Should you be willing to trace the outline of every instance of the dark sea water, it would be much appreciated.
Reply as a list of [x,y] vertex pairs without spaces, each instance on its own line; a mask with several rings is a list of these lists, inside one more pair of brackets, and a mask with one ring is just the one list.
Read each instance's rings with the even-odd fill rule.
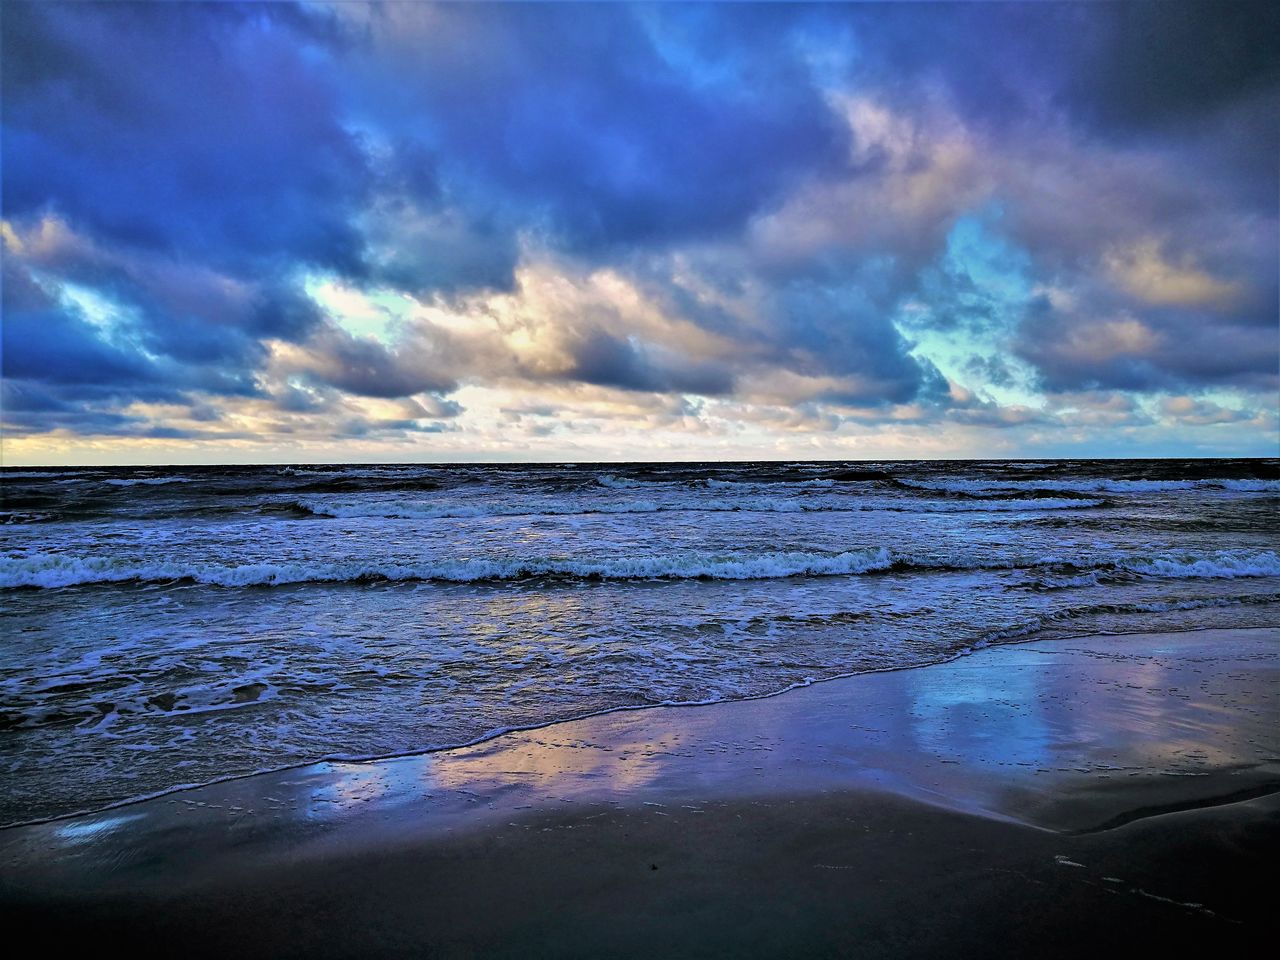
[[1280,461],[1188,461],[231,467],[4,471],[0,515],[0,824],[85,810],[173,788],[327,757],[360,758],[460,744],[506,729],[620,707],[749,697],[852,672],[926,664],[994,643],[1082,633],[1280,624]]

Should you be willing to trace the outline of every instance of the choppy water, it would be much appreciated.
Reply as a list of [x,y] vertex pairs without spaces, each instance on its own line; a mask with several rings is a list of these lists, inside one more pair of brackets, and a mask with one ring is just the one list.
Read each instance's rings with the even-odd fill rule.
[[850,672],[933,662],[988,643],[1082,632],[1280,624],[1280,461],[1107,462],[283,467],[4,471],[0,529],[0,760],[0,824],[88,809],[171,788],[326,757],[366,757],[463,743],[503,729],[624,706],[746,697]]

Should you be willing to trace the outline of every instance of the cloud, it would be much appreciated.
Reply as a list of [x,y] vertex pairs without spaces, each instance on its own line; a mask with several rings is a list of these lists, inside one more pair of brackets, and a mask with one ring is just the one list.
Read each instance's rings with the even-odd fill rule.
[[332,326],[326,326],[302,345],[277,345],[275,364],[277,371],[286,375],[294,375],[359,396],[385,398],[408,397],[421,392],[450,392],[458,386],[456,381],[431,354],[429,344],[420,340],[398,348],[386,346],[370,338],[353,336]]
[[541,438],[584,437],[630,450],[609,431],[705,437],[723,431],[771,447],[807,434],[847,438],[859,431],[896,451],[931,428],[1044,446],[1056,435],[1105,440],[1109,431],[1208,430],[1242,448],[1274,441],[1274,421],[1261,416],[1280,388],[1280,284],[1274,153],[1280,142],[1280,78],[1267,36],[1274,5],[1175,3],[1111,5],[849,5],[9,4],[3,39],[4,420],[36,451],[42,435],[313,443],[332,437],[396,445],[431,431],[433,443],[530,452]]
[[1132,394],[1117,390],[1083,390],[1058,392],[1050,395],[1048,408],[1061,423],[1076,427],[1128,428],[1152,424],[1152,417]]
[[1133,136],[1155,128],[1166,132],[1251,100],[1254,94],[1270,91],[1280,77],[1274,41],[1280,22],[1274,3],[1256,2],[1234,3],[1228,6],[1202,0],[1180,3],[1174,8],[1155,2],[1119,5],[1092,19],[1090,28],[1074,53],[1075,63],[1088,67],[1072,74],[1064,90],[1077,112],[1116,135]]
[[1216,402],[1185,396],[1168,396],[1161,400],[1159,406],[1160,413],[1166,418],[1179,423],[1198,426],[1226,424],[1236,423],[1252,419],[1257,415],[1249,411],[1224,407]]
[[1038,299],[1019,331],[1014,347],[1016,354],[1034,366],[1044,387],[1052,391],[1080,389],[1114,389],[1148,391],[1212,385],[1231,386],[1260,391],[1274,391],[1279,383],[1276,331],[1250,324],[1206,323],[1203,313],[1167,309],[1140,317],[1126,312],[1099,315],[1055,307],[1048,298]]
[[[525,209],[521,219],[548,228],[557,242],[580,254],[595,257],[617,249],[716,236],[733,231],[802,176],[842,165],[846,148],[843,128],[831,115],[797,53],[781,45],[727,45],[711,51],[687,38],[707,12],[644,8],[396,4],[341,12],[364,19],[358,32],[364,42],[357,60],[368,85],[355,93],[353,110],[368,123],[417,137],[423,149],[436,151],[442,175],[466,185],[482,184],[486,194]],[[715,14],[704,29],[714,30],[725,19]]]
[[322,38],[299,8],[273,5],[136,4],[100,5],[14,3],[6,6],[4,77],[6,93],[3,199],[6,216],[19,218],[51,210],[107,240],[195,258],[214,264],[247,266],[261,260],[301,261],[354,270],[360,263],[360,240],[350,220],[360,203],[367,170],[357,143],[339,121]]
[[1211,307],[1231,308],[1241,297],[1240,284],[1211,276],[1186,257],[1179,263],[1170,263],[1154,239],[1148,238],[1125,249],[1112,251],[1104,260],[1112,280],[1125,291],[1145,303],[1157,306]]
[[3,340],[3,367],[6,380],[30,380],[62,385],[93,385],[102,387],[154,385],[163,380],[162,374],[153,363],[133,350],[103,341],[96,327],[74,308],[57,303],[16,260],[6,257],[4,261],[3,306],[4,322],[0,329]]
[[626,390],[691,393],[706,395],[717,395],[731,392],[734,378],[728,369],[709,363],[690,363],[671,351],[645,344],[634,339],[622,339],[600,331],[596,331],[574,346],[572,365],[565,378],[596,385],[617,387]]

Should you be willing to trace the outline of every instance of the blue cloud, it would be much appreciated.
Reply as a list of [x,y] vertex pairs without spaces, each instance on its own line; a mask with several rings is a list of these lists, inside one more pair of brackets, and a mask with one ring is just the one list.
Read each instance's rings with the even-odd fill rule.
[[3,323],[0,327],[3,373],[6,380],[34,380],[52,384],[150,387],[163,379],[151,363],[137,352],[109,344],[102,339],[99,330],[72,309],[57,303],[16,264],[6,257],[3,280]]
[[361,243],[350,221],[364,188],[366,169],[354,139],[337,121],[324,58],[311,57],[315,42],[298,29],[299,17],[274,5],[48,4],[6,4],[4,81],[6,86],[4,208],[11,218],[50,208],[112,240],[223,263],[261,265],[261,261],[310,262],[358,270]]
[[[715,77],[664,53],[662,41],[690,12],[606,6],[472,5],[464,7],[383,7],[373,13],[375,35],[384,41],[367,51],[367,89],[349,92],[358,115],[424,152],[434,152],[441,175],[483,185],[486,194],[505,198],[521,221],[545,222],[561,243],[594,256],[621,246],[667,243],[732,231],[799,177],[839,168],[846,154],[846,138],[795,54],[778,43],[725,49],[726,75]],[[733,20],[714,14],[718,27]]]

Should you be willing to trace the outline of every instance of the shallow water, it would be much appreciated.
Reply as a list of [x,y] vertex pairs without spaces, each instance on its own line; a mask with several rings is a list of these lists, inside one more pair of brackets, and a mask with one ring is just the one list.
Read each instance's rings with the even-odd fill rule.
[[0,534],[0,768],[7,774],[0,823],[89,809],[187,784],[327,757],[383,755],[464,743],[498,730],[624,706],[740,698],[845,673],[934,662],[989,643],[1075,633],[1280,624],[1280,462],[1202,461],[1104,462],[283,467],[4,471]]

